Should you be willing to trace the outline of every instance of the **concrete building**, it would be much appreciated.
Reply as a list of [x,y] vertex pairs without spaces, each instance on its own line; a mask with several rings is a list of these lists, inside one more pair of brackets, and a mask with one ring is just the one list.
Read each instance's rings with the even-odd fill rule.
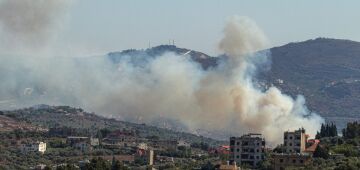
[[136,146],[137,140],[137,139],[136,135],[132,132],[123,131],[119,130],[117,130],[107,135],[107,137],[103,139],[103,143],[106,145],[113,145],[121,147],[132,147]]
[[255,134],[249,133],[251,134],[247,134],[240,137],[231,137],[230,140],[230,162],[235,162],[240,165],[243,164],[247,164],[253,167],[256,167],[260,161],[264,160],[265,143],[265,139],[263,138],[261,134]]
[[99,144],[99,139],[97,138],[87,137],[69,136],[66,141],[68,145],[69,145],[75,148],[80,150],[85,151],[93,149],[94,146],[98,146]]
[[42,142],[34,142],[32,143],[22,144],[20,148],[23,153],[33,152],[37,152],[44,153],[46,150],[46,143]]
[[147,158],[148,157],[147,159],[148,163],[148,165],[154,165],[154,151],[152,150],[148,150]]
[[142,142],[138,144],[137,147],[138,149],[147,150],[148,150],[149,147],[148,147],[147,143]]
[[305,134],[305,130],[304,128],[300,128],[300,129],[293,131],[288,131],[284,132],[284,152],[287,153],[302,153],[305,151],[306,147],[307,135]]
[[191,146],[190,143],[187,142],[183,140],[178,140],[177,143],[177,147],[181,147],[179,146],[186,147],[190,147]]
[[275,170],[284,170],[291,167],[303,167],[311,163],[312,161],[312,159],[310,155],[308,154],[290,153],[289,154],[285,153],[287,154],[273,154],[272,157],[272,168]]

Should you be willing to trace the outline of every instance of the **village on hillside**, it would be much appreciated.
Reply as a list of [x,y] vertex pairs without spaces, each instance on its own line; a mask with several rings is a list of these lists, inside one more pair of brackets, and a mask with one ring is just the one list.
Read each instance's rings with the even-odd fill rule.
[[[358,138],[360,126],[357,122],[351,123],[342,131],[342,136],[338,136],[338,130],[334,124],[323,124],[315,139],[310,139],[303,127],[293,131],[283,131],[283,142],[274,148],[270,148],[262,134],[252,133],[231,137],[226,141],[213,144],[208,140],[197,142],[180,137],[171,139],[165,139],[160,136],[153,135],[145,137],[133,129],[98,129],[98,133],[87,133],[86,130],[62,126],[54,127],[46,127],[33,124],[29,121],[25,124],[11,112],[1,112],[0,119],[0,134],[1,138],[0,145],[0,169],[89,169],[100,166],[104,169],[212,169],[227,170],[250,169],[272,169],[276,170],[293,169],[306,169],[327,167],[358,166],[350,164],[360,155]],[[72,114],[63,110],[71,110],[71,107],[53,107],[56,111]],[[22,116],[22,121],[27,121]]]

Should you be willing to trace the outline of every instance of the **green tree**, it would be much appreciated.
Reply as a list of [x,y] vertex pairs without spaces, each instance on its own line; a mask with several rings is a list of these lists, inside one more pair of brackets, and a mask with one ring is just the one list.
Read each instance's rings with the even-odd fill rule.
[[127,170],[127,168],[123,165],[124,164],[119,161],[114,159],[116,158],[114,157],[113,157],[112,163],[111,170]]
[[94,158],[89,162],[91,163],[86,164],[85,167],[86,170],[111,170],[111,165],[103,159],[99,157],[100,158]]
[[318,145],[319,146],[315,149],[315,153],[314,151],[313,157],[318,158],[328,159],[329,158],[329,154],[327,149],[322,146]]

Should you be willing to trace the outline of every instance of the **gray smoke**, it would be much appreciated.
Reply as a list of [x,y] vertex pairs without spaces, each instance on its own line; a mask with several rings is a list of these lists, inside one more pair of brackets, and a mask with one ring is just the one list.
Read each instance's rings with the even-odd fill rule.
[[0,37],[1,35],[0,44],[5,47],[1,49],[4,50],[8,48],[12,48],[9,50],[19,50],[19,48],[43,48],[43,47],[51,35],[54,35],[53,29],[54,29],[61,19],[61,14],[62,16],[64,10],[67,6],[71,0],[0,0]]
[[265,48],[267,44],[267,40],[263,33],[252,20],[244,17],[234,17],[229,19],[224,31],[224,37],[218,46],[229,56],[216,67],[205,71],[199,64],[193,61],[187,56],[180,56],[170,53],[152,58],[146,57],[147,62],[139,66],[129,61],[131,56],[123,56],[118,65],[114,64],[105,56],[82,58],[47,57],[41,58],[11,56],[5,55],[0,58],[0,81],[5,83],[0,83],[0,107],[13,106],[9,103],[14,103],[18,107],[27,106],[41,103],[58,105],[62,104],[82,107],[97,114],[119,116],[125,120],[149,123],[162,118],[182,123],[191,132],[196,132],[200,129],[210,131],[219,131],[234,135],[239,135],[249,132],[263,133],[271,145],[281,142],[283,130],[293,130],[303,126],[313,136],[323,120],[317,114],[309,112],[306,107],[304,98],[300,96],[295,99],[283,94],[275,86],[263,91],[256,88],[253,82],[253,74],[260,63],[268,62],[269,51],[254,53]]

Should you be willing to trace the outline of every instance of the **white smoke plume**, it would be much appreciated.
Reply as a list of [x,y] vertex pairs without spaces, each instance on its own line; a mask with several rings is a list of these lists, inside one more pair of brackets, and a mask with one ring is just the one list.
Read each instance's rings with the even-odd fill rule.
[[252,20],[244,17],[232,17],[228,22],[224,30],[224,37],[221,41],[219,47],[228,55],[217,67],[205,70],[197,63],[185,56],[180,56],[170,53],[152,58],[145,57],[146,62],[140,66],[130,62],[130,57],[123,57],[118,64],[111,63],[106,56],[83,58],[44,58],[40,60],[28,57],[1,56],[0,61],[0,92],[0,107],[6,101],[16,101],[18,107],[41,103],[58,105],[62,104],[81,107],[99,114],[108,115],[120,115],[123,119],[150,123],[160,118],[164,118],[177,121],[184,125],[191,132],[195,132],[199,129],[224,132],[234,135],[240,135],[250,132],[262,133],[270,144],[277,144],[281,142],[283,131],[288,130],[293,130],[303,127],[311,134],[315,134],[323,120],[317,114],[309,112],[306,108],[304,98],[300,96],[295,99],[283,94],[275,86],[263,91],[256,88],[253,82],[253,75],[260,63],[266,63],[270,52],[253,53],[266,48],[267,40],[263,33]]

